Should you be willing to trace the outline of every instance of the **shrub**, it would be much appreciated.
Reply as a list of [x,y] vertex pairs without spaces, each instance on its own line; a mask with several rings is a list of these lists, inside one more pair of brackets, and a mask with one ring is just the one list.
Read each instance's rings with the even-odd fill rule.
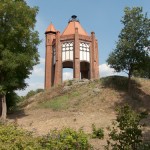
[[12,125],[10,125],[4,124],[6,125],[0,124],[0,149],[3,150],[24,150],[22,149],[30,150],[32,149],[37,150],[41,149],[41,147],[38,143],[38,141],[35,137],[34,139],[31,132],[27,132]]
[[0,124],[0,149],[3,150],[47,150],[85,150],[92,149],[91,145],[89,144],[87,136],[82,130],[79,130],[78,132],[69,128],[66,128],[59,131],[57,130],[53,130],[48,134],[42,137],[33,137],[32,133],[18,128],[17,126],[5,124]]
[[55,130],[51,131],[51,132],[42,138],[41,138],[40,142],[43,148],[46,148],[50,150],[61,150],[59,149],[64,150],[87,150],[92,148],[90,144],[88,142],[87,135],[81,130],[78,131],[78,132],[69,128],[67,128],[60,130],[61,131]]
[[36,89],[38,90],[33,91],[35,90],[30,90],[25,97],[27,99],[37,94],[38,93],[43,92],[45,90],[43,89]]
[[36,93],[36,91],[31,90],[27,93],[26,98],[30,98],[30,97],[35,95]]
[[96,138],[103,139],[104,137],[104,130],[101,128],[96,128],[95,124],[92,124],[92,138]]
[[117,110],[117,117],[115,121],[113,123],[113,129],[109,128],[110,132],[109,135],[109,139],[107,142],[107,146],[104,147],[108,150],[110,149],[113,150],[135,150],[140,149],[140,148],[142,144],[142,132],[140,123],[141,119],[145,118],[146,116],[146,114],[144,113],[139,114],[134,111],[127,105],[122,107]]
[[37,88],[36,93],[44,92],[44,89],[38,89]]

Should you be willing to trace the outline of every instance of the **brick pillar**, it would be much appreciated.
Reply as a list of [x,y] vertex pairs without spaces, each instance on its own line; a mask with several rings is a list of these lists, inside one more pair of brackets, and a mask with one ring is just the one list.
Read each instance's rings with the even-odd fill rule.
[[91,79],[95,78],[95,62],[94,64],[95,56],[95,33],[93,32],[91,32],[91,36],[92,40],[90,51],[90,77]]
[[61,32],[57,31],[56,36],[56,57],[55,72],[54,85],[58,85],[58,84],[62,83],[62,53],[60,39],[60,33]]
[[74,52],[74,78],[79,79],[80,79],[80,54],[79,43],[79,39],[78,28],[75,28],[75,37]]
[[95,48],[96,56],[95,60],[96,58],[96,64],[95,68],[96,72],[95,77],[96,79],[100,78],[99,73],[99,61],[98,48],[98,43],[96,39],[96,47]]
[[52,42],[54,38],[55,34],[54,36],[52,33],[46,33],[46,46],[45,61],[45,86],[44,84],[45,89],[49,89],[52,85],[51,80],[52,82]]

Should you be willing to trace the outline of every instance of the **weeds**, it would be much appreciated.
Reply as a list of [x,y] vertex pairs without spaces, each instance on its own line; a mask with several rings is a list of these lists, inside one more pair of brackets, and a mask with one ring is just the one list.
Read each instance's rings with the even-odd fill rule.
[[92,124],[92,138],[94,138],[103,139],[104,137],[104,130],[101,128],[96,128],[95,124]]

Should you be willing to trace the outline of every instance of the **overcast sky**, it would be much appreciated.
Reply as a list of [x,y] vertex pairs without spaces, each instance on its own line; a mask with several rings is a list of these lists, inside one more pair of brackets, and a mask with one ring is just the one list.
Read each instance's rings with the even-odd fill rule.
[[[148,12],[148,16],[150,17],[150,0],[26,0],[31,7],[35,6],[39,6],[39,12],[37,16],[36,30],[38,30],[40,38],[42,41],[38,48],[40,56],[40,64],[34,67],[32,74],[29,79],[26,80],[29,86],[23,91],[18,91],[19,95],[24,95],[30,90],[34,90],[38,88],[44,88],[44,71],[45,65],[44,67],[45,59],[45,31],[51,22],[54,24],[55,28],[61,32],[64,30],[68,23],[68,21],[72,15],[77,15],[78,19],[79,19],[82,26],[90,36],[91,31],[94,31],[98,40],[99,48],[99,60],[100,76],[108,76],[114,74],[114,71],[107,66],[106,61],[110,52],[115,48],[115,43],[118,39],[118,36],[123,26],[120,21],[124,14],[124,8],[127,6],[131,7],[138,6],[143,7],[143,13]],[[64,69],[63,72],[63,80],[72,78],[72,70]]]

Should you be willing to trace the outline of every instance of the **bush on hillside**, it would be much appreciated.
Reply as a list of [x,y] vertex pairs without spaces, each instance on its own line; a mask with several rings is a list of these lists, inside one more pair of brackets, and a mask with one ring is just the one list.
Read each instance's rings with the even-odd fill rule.
[[103,139],[104,137],[104,130],[101,128],[96,128],[95,124],[92,124],[92,138],[96,138]]
[[60,130],[61,131],[55,130],[51,131],[51,132],[42,138],[40,142],[43,148],[48,148],[50,150],[54,150],[52,149],[59,150],[85,150],[92,149],[91,145],[88,142],[87,135],[81,130],[80,129],[77,133],[76,131],[69,128],[67,128]]
[[35,90],[30,90],[25,97],[27,99],[37,94],[38,93],[43,92],[45,90],[43,89],[36,89],[38,90],[33,91]]
[[117,117],[115,121],[113,123],[113,127],[111,128],[109,128],[110,133],[109,134],[109,140],[107,141],[107,145],[105,148],[108,150],[141,150],[141,147],[145,147],[145,150],[149,150],[147,149],[150,145],[149,144],[147,145],[143,143],[142,138],[142,131],[140,123],[141,120],[146,117],[146,113],[137,113],[131,109],[132,108],[127,105],[122,107],[117,110]]
[[0,149],[3,150],[47,150],[74,150],[85,150],[92,149],[92,148],[88,141],[87,135],[81,130],[78,131],[78,132],[69,128],[66,128],[59,131],[60,130],[53,130],[48,134],[42,137],[33,137],[32,133],[18,128],[17,126],[5,124],[0,124]]
[[41,147],[39,143],[38,145],[38,141],[35,137],[34,139],[31,133],[26,131],[27,132],[23,131],[25,130],[19,129],[16,127],[12,125],[6,125],[0,124],[0,149],[3,150],[21,150],[25,149],[30,150],[32,149],[37,150],[41,149]]

